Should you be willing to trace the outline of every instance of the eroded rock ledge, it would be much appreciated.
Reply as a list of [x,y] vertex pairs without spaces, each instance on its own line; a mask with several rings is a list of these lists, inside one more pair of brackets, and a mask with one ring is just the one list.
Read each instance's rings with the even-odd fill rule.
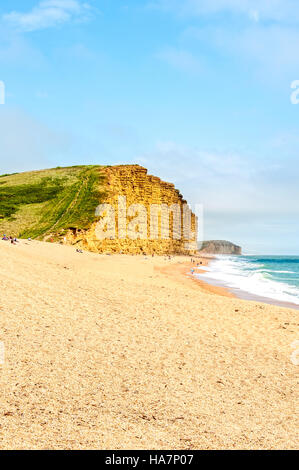
[[[150,235],[151,211],[151,205],[155,204],[160,205],[164,204],[170,207],[174,204],[179,205],[183,214],[183,206],[187,204],[183,197],[173,184],[165,182],[159,178],[148,174],[147,169],[137,165],[122,165],[105,168],[107,195],[103,203],[113,206],[115,213],[116,225],[116,233],[115,238],[99,240],[97,234],[98,221],[93,224],[89,230],[82,231],[70,230],[67,234],[68,241],[90,251],[101,253],[148,254],[193,254],[197,252],[197,221],[195,215],[191,214],[191,231],[194,235],[191,240],[186,238],[183,228],[183,215],[181,221],[180,233],[176,230],[173,221],[173,215],[170,215],[169,222],[170,235],[168,239],[163,239],[163,220],[159,215],[158,239],[151,239]],[[146,208],[147,216],[147,238],[132,239],[128,230],[130,220],[127,220],[126,235],[122,238],[119,228],[119,197],[126,197],[126,210],[133,204],[141,204]]]

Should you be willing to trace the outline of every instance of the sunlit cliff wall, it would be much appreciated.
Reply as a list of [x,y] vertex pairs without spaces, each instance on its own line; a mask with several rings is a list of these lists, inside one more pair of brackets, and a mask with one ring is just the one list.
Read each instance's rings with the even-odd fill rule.
[[[191,231],[194,235],[190,236],[184,231],[184,221],[183,208],[187,204],[183,197],[173,184],[164,182],[157,177],[148,175],[146,169],[138,165],[120,165],[122,166],[107,167],[105,171],[106,175],[106,187],[107,193],[104,202],[114,209],[115,217],[115,224],[108,224],[107,228],[112,230],[109,238],[99,239],[98,232],[100,216],[89,230],[70,230],[67,234],[67,241],[81,248],[100,253],[153,254],[194,254],[197,250],[197,221],[195,215],[191,214]],[[180,224],[174,223],[174,216],[171,212],[170,217],[160,213],[158,219],[151,217],[151,205],[164,205],[169,207],[175,204],[181,209]],[[137,215],[144,212],[148,216],[138,224],[131,223]],[[141,204],[145,209],[133,211],[129,209],[132,204]],[[167,232],[167,224],[169,223],[169,238],[164,239]],[[125,224],[122,217],[125,212],[127,216]]]

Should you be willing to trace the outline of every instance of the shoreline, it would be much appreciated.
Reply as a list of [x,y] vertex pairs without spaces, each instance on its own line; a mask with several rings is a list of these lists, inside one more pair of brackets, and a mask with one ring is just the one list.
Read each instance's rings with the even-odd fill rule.
[[[197,278],[193,279],[192,274],[188,275],[195,281],[198,281],[198,284],[204,289],[213,293],[229,297],[234,297],[242,300],[263,303],[280,307],[289,308],[296,310],[299,310],[299,305],[293,303],[282,301],[268,297],[260,296],[237,288],[233,288],[218,280],[204,278],[204,274],[205,270],[200,268],[195,272],[195,276],[202,276],[202,278]],[[212,254],[205,265],[207,266],[209,262],[213,260]]]
[[[171,259],[184,259],[185,261],[161,267],[155,267],[155,269],[170,278],[180,277],[181,282],[189,281],[198,286],[203,290],[211,294],[229,298],[234,298],[250,302],[262,303],[266,304],[295,310],[299,310],[299,305],[253,294],[249,292],[236,288],[229,287],[220,281],[212,279],[206,279],[202,273],[206,272],[203,268],[216,258],[213,254],[199,254],[197,255],[157,255],[152,259],[166,259],[165,257],[171,256]],[[150,255],[133,255],[109,254],[109,256],[134,256],[146,259],[150,258]],[[62,246],[66,246],[69,248],[74,248],[73,245],[52,243],[51,245]],[[28,244],[27,239],[20,239],[20,242],[24,244]],[[35,240],[30,242],[31,244],[35,242],[44,243]],[[93,253],[99,256],[108,256],[106,255]],[[191,269],[196,270],[192,276]],[[195,262],[188,261],[192,259],[196,261]],[[84,253],[92,253],[87,251]],[[200,267],[196,265],[200,263]],[[196,277],[198,276],[202,276],[202,278]]]
[[[215,280],[209,280],[205,279],[200,281],[205,284],[217,287],[220,289],[224,289],[228,291],[232,296],[237,298],[241,300],[256,302],[263,303],[270,305],[281,307],[294,309],[295,310],[299,310],[299,305],[292,303],[281,301],[267,297],[259,296],[243,290],[237,288],[233,288],[225,285],[225,284]],[[197,275],[199,276],[202,274],[198,273]]]
[[[170,278],[179,279],[181,283],[185,282],[195,284],[203,290],[211,294],[229,298],[234,298],[250,302],[261,303],[295,310],[299,310],[299,305],[253,294],[236,288],[232,288],[216,280],[208,280],[202,276],[202,279],[198,278],[205,270],[200,268],[200,273],[198,270],[192,275],[190,271],[195,265],[191,262],[186,262],[182,264],[181,263],[175,264],[161,268],[157,266],[156,270]],[[193,258],[202,262],[202,267],[207,266],[214,257],[199,257]]]
[[[156,267],[155,269],[159,272],[165,275],[169,278],[174,279],[180,279],[180,283],[187,282],[189,286],[192,285],[196,288],[199,287],[208,293],[231,298],[236,298],[237,296],[230,292],[226,287],[218,286],[206,282],[197,278],[190,272],[194,265],[192,262],[184,262],[183,264],[179,263],[163,267]],[[202,262],[203,267],[208,265],[212,258],[194,258],[200,262]]]

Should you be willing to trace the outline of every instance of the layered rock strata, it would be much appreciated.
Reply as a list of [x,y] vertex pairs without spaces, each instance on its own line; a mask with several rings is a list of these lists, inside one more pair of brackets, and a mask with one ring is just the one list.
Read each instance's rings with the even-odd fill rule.
[[157,177],[149,175],[146,169],[138,165],[122,165],[105,168],[107,195],[97,209],[95,221],[89,230],[79,231],[75,229],[68,232],[66,237],[68,241],[90,251],[102,253],[149,254],[193,254],[197,252],[197,219],[180,193],[173,184],[162,181]]

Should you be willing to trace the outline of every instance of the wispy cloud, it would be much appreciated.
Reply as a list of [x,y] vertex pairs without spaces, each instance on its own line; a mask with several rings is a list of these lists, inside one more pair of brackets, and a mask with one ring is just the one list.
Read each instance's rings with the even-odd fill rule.
[[210,149],[203,149],[182,145],[175,142],[159,142],[155,148],[139,156],[138,162],[149,168],[150,172],[157,172],[162,178],[176,183],[190,202],[204,204],[207,211],[213,213],[223,213],[232,215],[242,211],[249,214],[253,211],[266,214],[271,213],[283,214],[287,207],[289,212],[298,214],[298,207],[295,196],[298,192],[297,185],[298,171],[288,166],[291,160],[278,164],[272,161],[261,161],[252,166],[252,156],[226,151],[221,152]]
[[34,69],[39,68],[45,65],[46,59],[41,51],[37,48],[29,41],[23,35],[17,34],[10,34],[5,30],[0,31],[0,63],[4,66],[14,67],[18,68],[22,68],[24,65],[29,66]]
[[53,27],[72,21],[83,21],[88,18],[92,10],[91,6],[78,0],[43,0],[36,5],[31,11],[23,12],[13,11],[2,16],[2,21],[6,24],[22,32],[30,32]]
[[[149,6],[184,18],[187,23],[192,18],[192,27],[187,28],[180,38],[183,42],[184,52],[188,58],[189,49],[193,50],[192,59],[194,63],[198,60],[195,51],[200,44],[204,46],[202,50],[212,50],[221,55],[235,57],[242,63],[250,64],[252,73],[265,81],[280,83],[283,80],[290,80],[297,75],[299,63],[298,55],[299,39],[298,27],[299,23],[299,12],[297,0],[180,0],[153,0]],[[174,62],[176,57],[165,53],[165,60]]]
[[231,29],[221,26],[208,25],[204,27],[195,27],[187,28],[182,35],[185,42],[192,44],[192,48],[197,43],[213,49],[219,54],[227,56],[236,57],[240,63],[251,65],[250,71],[267,83],[280,83],[282,78],[285,87],[285,79],[290,80],[298,75],[299,57],[298,59],[299,35],[298,28],[276,24],[266,25],[258,22],[239,29]]
[[175,68],[185,71],[197,74],[203,71],[203,67],[201,61],[190,52],[185,50],[171,47],[167,47],[159,51],[156,55],[157,58],[167,63]]
[[152,8],[158,8],[167,11],[172,11],[180,15],[212,15],[218,13],[227,13],[244,15],[252,20],[256,21],[260,20],[280,22],[289,22],[293,23],[299,21],[299,17],[298,4],[297,0],[212,0],[154,0],[148,4]]
[[[284,250],[290,253],[294,250],[298,250],[297,240],[295,236],[297,228],[296,221],[298,217],[298,171],[295,162],[286,158],[277,163],[263,159],[257,161],[248,153],[234,152],[226,150],[218,151],[183,145],[174,141],[157,143],[155,147],[141,154],[135,161],[148,168],[151,174],[158,174],[163,180],[174,182],[190,204],[203,204],[204,210],[204,238],[222,238],[237,242],[243,246],[246,251],[270,252],[274,249],[281,250],[285,248],[281,246],[281,238],[288,240],[288,245]],[[294,233],[295,242],[291,241],[290,230]]]

